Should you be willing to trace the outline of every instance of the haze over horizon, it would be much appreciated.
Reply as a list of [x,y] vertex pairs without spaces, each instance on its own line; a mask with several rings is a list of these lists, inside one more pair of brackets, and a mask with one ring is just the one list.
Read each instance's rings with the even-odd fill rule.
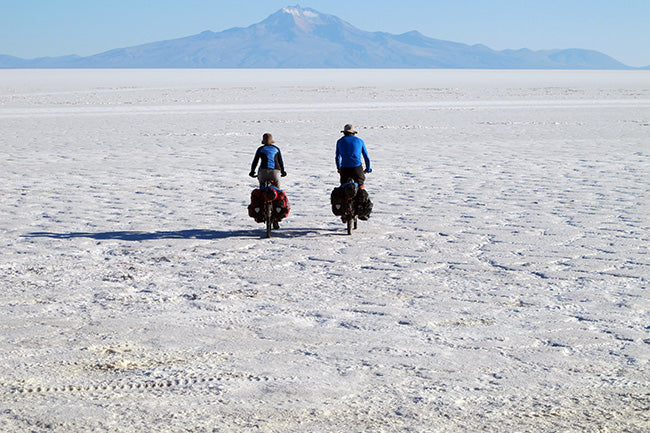
[[[375,2],[365,1],[313,0],[308,2],[299,2],[302,7],[315,9],[323,13],[336,15],[363,30],[398,34],[416,30],[428,37],[470,44],[482,44],[497,50],[527,48],[534,50],[566,48],[577,48],[597,50],[633,67],[650,66],[650,32],[646,23],[650,21],[650,1],[630,0],[621,4],[602,0],[592,1],[528,1],[500,0],[488,2],[477,0],[460,2],[442,1],[406,0],[396,9],[394,2],[379,1]],[[97,54],[108,50],[192,35],[206,30],[221,31],[235,27],[247,27],[260,21],[272,13],[293,3],[286,0],[272,1],[251,0],[244,9],[236,2],[228,0],[216,4],[205,0],[161,1],[153,8],[144,0],[123,1],[117,0],[108,4],[90,4],[69,0],[54,3],[31,0],[8,2],[1,0],[3,13],[0,17],[0,53],[23,58],[50,57]]]

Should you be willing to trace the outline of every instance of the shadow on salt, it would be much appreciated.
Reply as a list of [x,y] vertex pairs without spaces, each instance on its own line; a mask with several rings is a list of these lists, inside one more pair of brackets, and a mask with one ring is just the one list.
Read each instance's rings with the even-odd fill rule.
[[[251,229],[249,230],[227,230],[187,229],[189,230],[147,232],[137,231],[87,232],[56,233],[52,232],[33,232],[22,236],[25,237],[42,237],[60,239],[85,238],[90,238],[100,240],[146,241],[149,240],[172,239],[200,239],[209,240],[233,238],[260,238],[260,230]],[[320,231],[307,228],[302,229],[297,229],[281,230],[273,233],[273,237],[285,238],[318,235]]]

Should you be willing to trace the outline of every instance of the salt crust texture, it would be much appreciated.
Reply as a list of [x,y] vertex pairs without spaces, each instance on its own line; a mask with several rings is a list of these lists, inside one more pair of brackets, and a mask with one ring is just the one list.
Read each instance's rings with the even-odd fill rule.
[[[313,432],[592,431],[641,432],[650,430],[650,349],[648,279],[650,275],[650,76],[648,72],[563,71],[101,71],[39,71],[0,71],[0,432]],[[354,123],[368,147],[374,169],[366,184],[376,209],[351,237],[329,209],[329,193],[336,184],[334,145],[345,123]],[[255,181],[247,177],[253,154],[264,132],[271,132],[282,150],[289,175],[282,181],[291,203],[291,213],[269,240],[245,210]]]

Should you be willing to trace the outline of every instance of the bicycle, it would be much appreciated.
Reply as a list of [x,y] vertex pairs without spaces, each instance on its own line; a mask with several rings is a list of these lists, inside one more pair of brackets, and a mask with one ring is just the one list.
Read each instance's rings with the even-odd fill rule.
[[266,231],[266,238],[270,238],[272,230],[279,230],[279,221],[288,215],[290,209],[286,195],[283,191],[279,189],[270,181],[266,181],[259,189],[254,189],[251,195],[251,203],[248,208],[249,216],[253,217],[256,222],[264,223]]
[[272,229],[279,229],[279,225],[277,220],[273,216],[273,202],[277,197],[277,193],[275,189],[271,187],[270,181],[265,183],[265,188],[263,188],[264,206],[264,221],[266,229],[266,238],[270,238]]
[[351,235],[353,230],[357,230],[358,224],[357,205],[356,200],[359,189],[358,184],[350,180],[350,181],[336,188],[332,191],[331,198],[332,210],[335,215],[340,216],[347,229],[347,234]]
[[347,234],[351,235],[353,230],[357,230],[358,223],[356,211],[355,206],[355,200],[357,191],[355,187],[354,195],[347,197],[346,210],[342,217],[343,222],[346,224],[347,230]]

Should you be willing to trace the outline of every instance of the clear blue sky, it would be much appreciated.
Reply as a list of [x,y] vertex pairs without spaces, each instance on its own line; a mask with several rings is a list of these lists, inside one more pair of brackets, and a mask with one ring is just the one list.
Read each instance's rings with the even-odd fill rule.
[[[362,30],[398,33],[417,30],[429,37],[471,44],[482,43],[494,49],[519,48],[543,49],[566,48],[581,48],[598,50],[632,66],[650,66],[650,0],[344,0],[299,0],[299,5],[337,16]],[[234,27],[245,27],[258,22],[285,6],[295,5],[297,0],[0,0],[0,53],[26,58],[75,54],[84,56],[118,48],[197,34],[204,30],[219,31]]]

